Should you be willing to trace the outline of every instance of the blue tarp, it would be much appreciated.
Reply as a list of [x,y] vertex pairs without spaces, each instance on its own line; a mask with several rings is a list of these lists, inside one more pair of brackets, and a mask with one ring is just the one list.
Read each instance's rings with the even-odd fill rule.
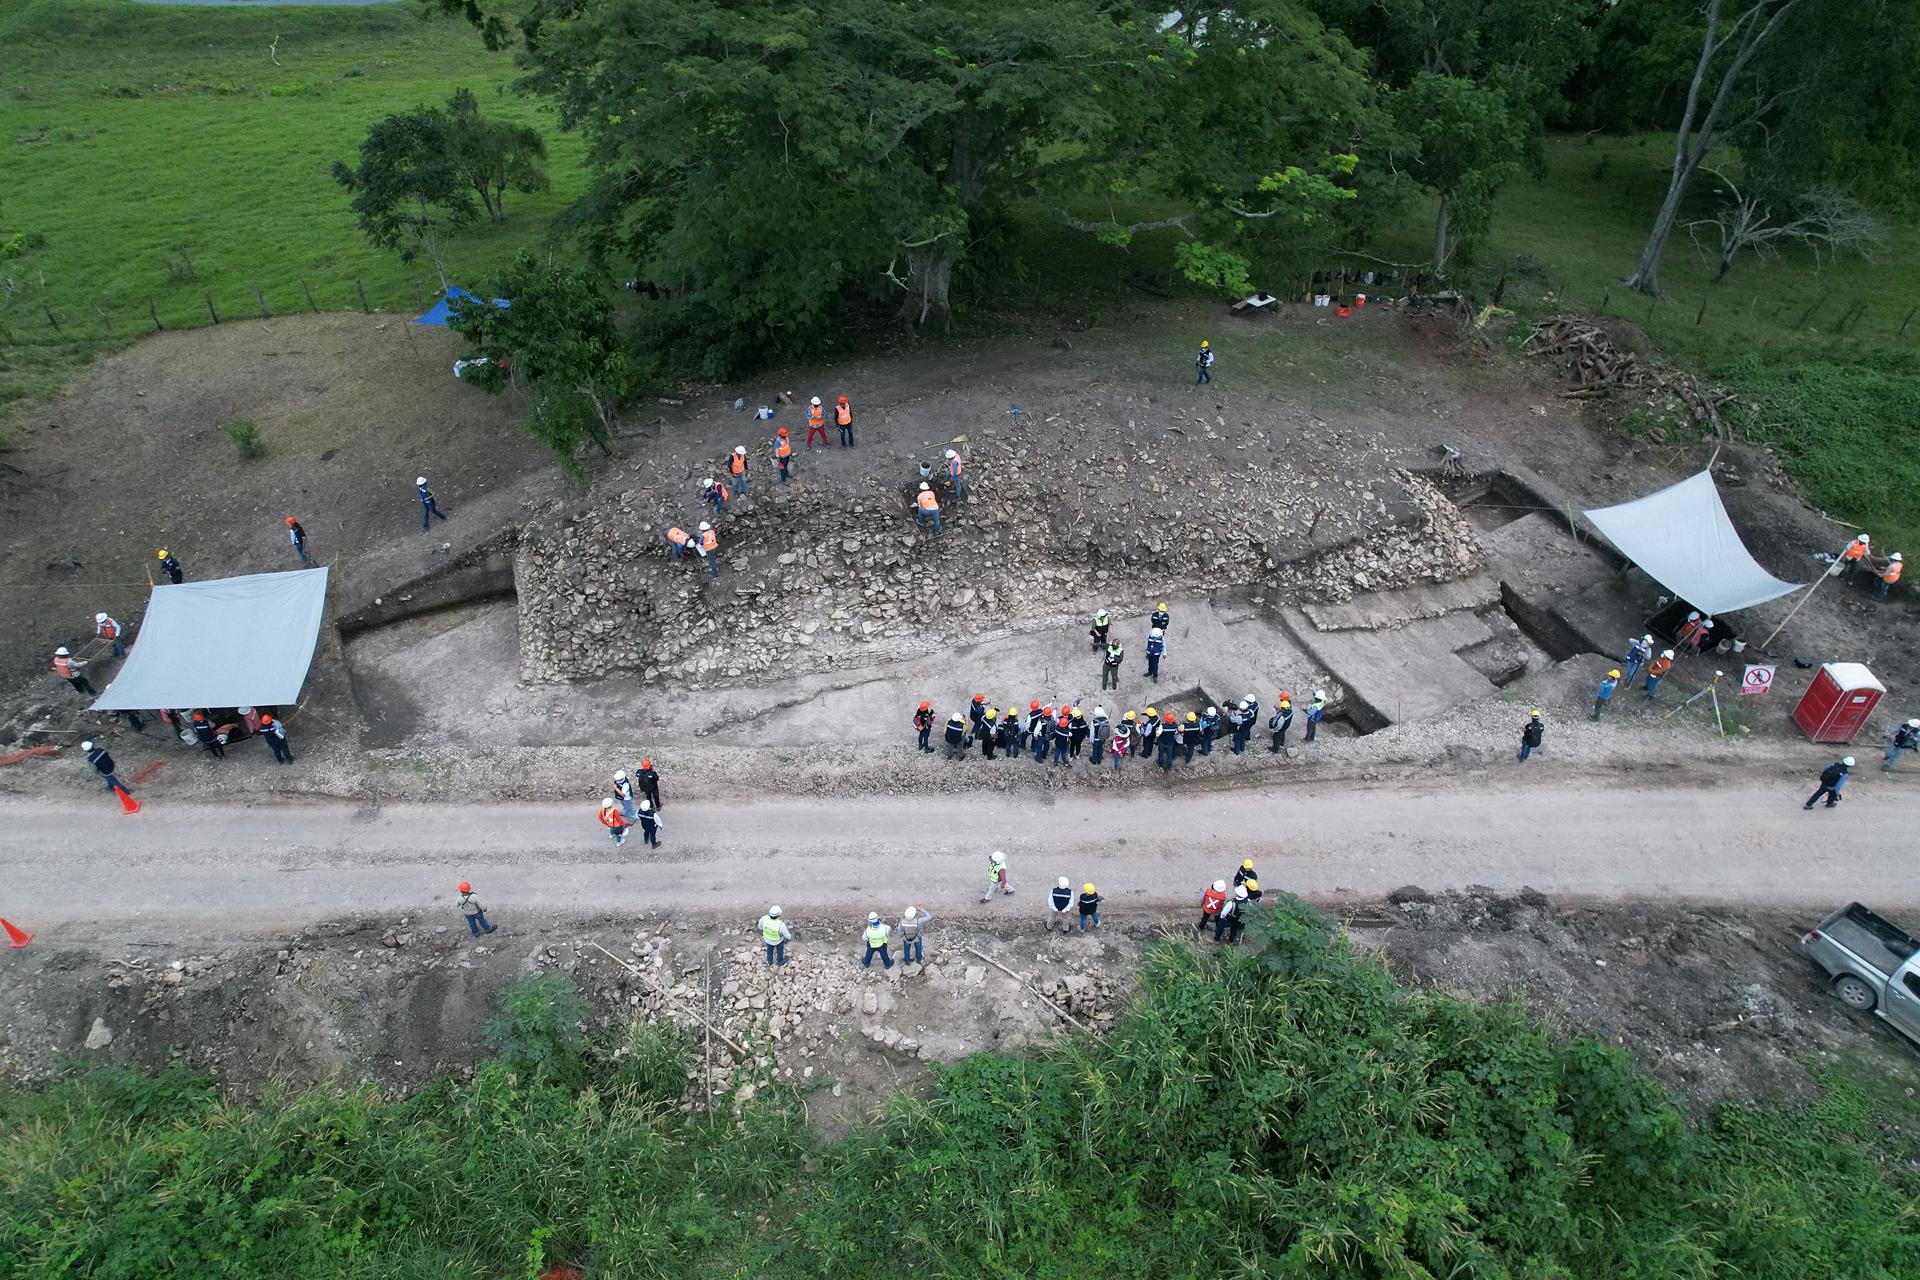
[[[415,323],[424,325],[447,326],[449,319],[449,308],[452,300],[459,298],[476,296],[457,286],[449,286],[443,295],[429,311],[416,318]],[[493,305],[500,308],[506,308],[511,305],[508,299],[492,299]]]

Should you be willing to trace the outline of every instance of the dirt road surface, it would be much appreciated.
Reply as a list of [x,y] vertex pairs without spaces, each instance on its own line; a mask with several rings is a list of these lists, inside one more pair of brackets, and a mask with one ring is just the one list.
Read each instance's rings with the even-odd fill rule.
[[1435,890],[1481,885],[1509,893],[1528,886],[1557,897],[1677,898],[1697,903],[1822,907],[1865,896],[1890,909],[1920,901],[1907,876],[1910,830],[1899,798],[1866,794],[1831,811],[1802,812],[1802,794],[1777,785],[1701,789],[1540,778],[1541,785],[1460,783],[1421,789],[1293,789],[1177,797],[1000,797],[673,803],[666,809],[663,849],[648,851],[636,831],[615,851],[588,804],[186,806],[155,803],[130,818],[109,804],[15,803],[0,805],[0,877],[7,916],[74,941],[138,926],[140,935],[251,933],[341,916],[451,909],[455,882],[470,879],[496,914],[662,909],[749,916],[773,900],[802,909],[887,907],[916,899],[950,915],[977,904],[989,850],[1004,848],[1019,895],[1011,909],[1033,908],[1056,875],[1096,880],[1114,907],[1180,906],[1247,855],[1257,860],[1265,887],[1315,898],[1376,897],[1409,883]]

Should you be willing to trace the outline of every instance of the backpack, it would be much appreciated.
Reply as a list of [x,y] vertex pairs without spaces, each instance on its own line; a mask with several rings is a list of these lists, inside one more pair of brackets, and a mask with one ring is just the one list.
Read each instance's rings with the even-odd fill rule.
[[1831,787],[1845,776],[1846,770],[1840,765],[1837,763],[1828,765],[1821,773],[1820,780],[1823,785]]

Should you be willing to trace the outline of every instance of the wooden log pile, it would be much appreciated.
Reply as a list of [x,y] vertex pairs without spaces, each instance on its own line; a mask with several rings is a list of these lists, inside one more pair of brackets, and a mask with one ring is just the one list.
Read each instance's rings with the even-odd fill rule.
[[1587,400],[1623,394],[1644,400],[1651,408],[1681,411],[1695,423],[1723,437],[1728,433],[1721,411],[1737,397],[1723,389],[1704,386],[1697,377],[1642,357],[1617,345],[1601,326],[1585,318],[1565,316],[1536,322],[1522,349],[1527,353],[1554,358],[1563,365],[1573,385],[1560,393],[1563,398]]

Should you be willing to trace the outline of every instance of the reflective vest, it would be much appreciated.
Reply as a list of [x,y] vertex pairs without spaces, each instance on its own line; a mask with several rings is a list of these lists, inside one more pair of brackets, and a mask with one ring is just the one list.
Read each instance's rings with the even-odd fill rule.
[[947,474],[953,478],[959,478],[963,469],[962,459],[957,455],[947,460]]
[[808,412],[808,428],[824,428],[824,416],[822,408],[817,405],[810,405]]
[[1903,567],[1903,561],[1891,561],[1881,576],[1883,581],[1889,584],[1899,581]]
[[690,535],[682,529],[676,526],[670,528],[667,533],[670,543],[679,546],[684,546],[690,543]]
[[869,925],[864,932],[865,941],[870,948],[878,948],[884,946],[888,941],[890,934],[889,926],[883,923],[875,923]]
[[[98,624],[97,633],[100,637],[111,640],[118,636],[118,625],[109,617]],[[1894,575],[1897,579],[1897,567],[1896,563]]]
[[1843,554],[1844,558],[1848,560],[1860,560],[1866,553],[1867,549],[1866,544],[1856,540],[1848,545]]
[[852,412],[849,404],[843,402],[836,405],[836,421],[839,426],[846,427],[852,424]]
[[729,466],[730,473],[737,476],[743,474],[747,469],[747,462],[744,455],[738,453],[730,455]]
[[717,550],[717,534],[709,528],[701,534],[700,548],[704,552],[713,552]]
[[71,679],[75,673],[70,658],[65,656],[55,656],[52,660],[53,669],[56,675],[64,679]]
[[621,829],[628,825],[622,811],[617,807],[610,806],[602,808],[599,812],[599,822],[611,829]]
[[937,500],[931,489],[919,492],[917,501],[920,510],[930,512],[938,510]]
[[763,916],[759,922],[759,928],[763,938],[768,945],[776,945],[783,941],[784,935],[781,922],[772,916]]
[[1224,892],[1210,888],[1203,895],[1202,910],[1204,915],[1214,915],[1219,913],[1224,905],[1226,897]]
[[791,457],[792,451],[790,437],[783,436],[778,438],[776,446],[776,456],[783,459]]
[[989,884],[1000,884],[1004,873],[1004,863],[996,863],[989,860]]
[[1664,657],[1660,657],[1651,661],[1648,666],[1648,674],[1655,679],[1665,676],[1672,666],[1672,661]]

